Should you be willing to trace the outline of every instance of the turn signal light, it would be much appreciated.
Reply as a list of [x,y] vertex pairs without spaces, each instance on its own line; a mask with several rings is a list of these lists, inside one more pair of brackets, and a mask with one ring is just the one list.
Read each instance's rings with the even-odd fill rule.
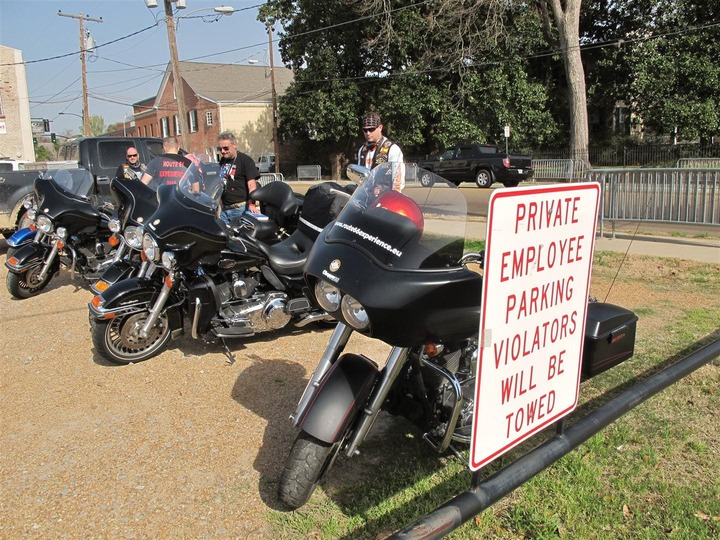
[[112,247],[116,247],[120,243],[119,238],[115,235],[111,235],[108,241],[109,243]]
[[95,290],[102,292],[103,292],[109,288],[109,284],[103,280],[99,280],[94,286]]

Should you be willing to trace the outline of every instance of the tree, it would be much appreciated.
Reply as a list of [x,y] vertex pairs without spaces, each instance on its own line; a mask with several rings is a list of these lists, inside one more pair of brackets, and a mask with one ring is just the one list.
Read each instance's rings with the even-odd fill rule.
[[[101,135],[106,132],[104,118],[99,115],[91,115],[89,119],[90,127],[90,132],[91,136],[97,136]],[[81,128],[80,132],[82,133],[83,129]]]
[[[571,154],[574,158],[588,160],[589,136],[585,74],[580,51],[580,36],[579,32],[581,0],[540,0],[542,9],[545,3],[552,13],[557,32],[558,40],[564,62],[566,80],[568,91],[568,97],[570,128],[570,148]],[[545,24],[548,29],[550,24]],[[545,9],[541,10],[546,13]]]
[[720,56],[720,40],[715,25],[706,25],[707,21],[716,21],[720,13],[720,7],[690,0],[663,0],[656,6],[647,39],[641,41],[634,46],[631,55],[634,72],[630,90],[634,106],[645,128],[660,134],[672,136],[674,140],[699,140],[704,143],[720,132],[720,65],[717,60]]
[[366,109],[381,113],[387,134],[402,146],[407,157],[430,152],[461,139],[473,138],[482,142],[494,142],[501,139],[504,124],[512,124],[516,144],[533,145],[556,139],[559,132],[558,125],[548,111],[546,83],[527,75],[528,56],[524,54],[541,37],[540,17],[530,9],[506,9],[507,2],[498,0],[470,3],[447,0],[436,5],[425,3],[409,6],[404,1],[310,0],[272,0],[261,8],[259,18],[268,25],[280,20],[284,29],[281,35],[280,48],[283,61],[295,70],[295,81],[280,101],[281,131],[287,135],[310,138],[315,146],[321,146],[345,157],[353,155],[360,140],[358,119]]

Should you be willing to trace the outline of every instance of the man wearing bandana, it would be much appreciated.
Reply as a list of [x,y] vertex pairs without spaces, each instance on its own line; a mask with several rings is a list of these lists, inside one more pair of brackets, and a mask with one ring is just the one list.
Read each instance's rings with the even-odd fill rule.
[[400,192],[404,187],[405,181],[405,168],[403,162],[403,153],[397,144],[382,135],[383,126],[379,115],[373,111],[364,115],[362,119],[362,129],[366,143],[358,150],[358,164],[371,169],[382,163],[389,162],[397,165],[392,165],[393,189]]

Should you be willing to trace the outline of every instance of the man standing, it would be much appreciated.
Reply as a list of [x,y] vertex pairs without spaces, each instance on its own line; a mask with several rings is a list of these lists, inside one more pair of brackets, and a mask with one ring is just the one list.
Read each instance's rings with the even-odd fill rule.
[[400,192],[405,186],[405,168],[403,162],[404,156],[399,146],[394,142],[383,136],[382,131],[383,125],[379,114],[370,111],[362,117],[362,129],[366,142],[358,151],[358,165],[364,166],[371,169],[382,163],[388,162],[399,165],[393,165],[393,189]]
[[138,152],[135,147],[132,146],[126,149],[126,163],[119,166],[116,172],[116,178],[124,178],[130,180],[140,180],[146,168],[144,164],[140,162]]
[[186,169],[192,164],[191,160],[186,157],[179,154],[179,143],[175,137],[168,137],[163,140],[163,154],[154,158],[149,162],[141,179],[142,182],[155,190],[161,185],[173,185],[177,184],[184,174]]
[[257,180],[260,174],[252,158],[244,153],[238,151],[238,144],[236,136],[232,132],[224,131],[218,137],[218,146],[221,154],[220,165],[220,173],[226,184],[222,199],[222,207],[221,218],[228,224],[232,218],[237,218],[247,211],[252,212],[258,212],[258,207],[250,198],[251,193],[258,187]]

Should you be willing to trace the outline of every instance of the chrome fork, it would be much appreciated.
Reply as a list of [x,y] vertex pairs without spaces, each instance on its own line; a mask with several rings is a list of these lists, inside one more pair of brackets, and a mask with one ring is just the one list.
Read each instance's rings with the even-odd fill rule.
[[58,246],[60,241],[59,239],[55,239],[52,246],[51,251],[47,258],[39,275],[38,276],[38,281],[42,281],[47,275],[55,258],[57,255],[59,248]]
[[146,338],[152,328],[156,323],[170,295],[174,279],[171,273],[163,281],[163,287],[156,301],[150,310],[148,318],[139,333],[141,338]]
[[300,399],[295,411],[290,417],[296,427],[298,423],[319,385],[320,381],[328,370],[335,362],[343,351],[353,331],[351,327],[340,322],[336,326],[320,361],[309,381]]

